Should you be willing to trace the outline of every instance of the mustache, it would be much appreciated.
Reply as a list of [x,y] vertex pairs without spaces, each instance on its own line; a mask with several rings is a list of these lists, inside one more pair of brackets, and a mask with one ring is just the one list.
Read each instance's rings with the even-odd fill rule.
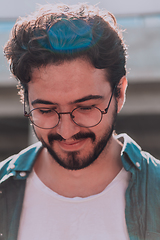
[[[91,142],[94,142],[96,138],[95,134],[92,132],[82,133],[84,132],[80,132],[72,136],[72,139],[76,140],[80,140],[84,139],[89,138],[93,141]],[[65,141],[65,140],[61,135],[57,134],[49,134],[48,136],[48,140],[51,145],[55,140],[60,141]]]

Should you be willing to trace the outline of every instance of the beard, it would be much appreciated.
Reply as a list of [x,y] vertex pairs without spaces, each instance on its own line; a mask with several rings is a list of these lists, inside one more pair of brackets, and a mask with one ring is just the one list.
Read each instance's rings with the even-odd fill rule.
[[80,151],[66,152],[66,157],[62,157],[59,153],[54,150],[53,146],[55,141],[65,141],[65,139],[63,139],[61,135],[52,133],[48,135],[48,140],[49,144],[45,142],[43,138],[39,137],[39,139],[42,143],[44,148],[46,148],[52,157],[58,164],[66,169],[71,170],[78,170],[83,169],[89,166],[97,159],[104,149],[105,148],[109,146],[109,144],[115,125],[117,113],[117,106],[116,108],[112,118],[112,122],[110,126],[106,129],[103,135],[97,143],[96,140],[96,135],[91,130],[88,132],[80,132],[73,136],[72,135],[72,139],[77,140],[81,140],[90,138],[91,141],[93,145],[94,146],[92,151],[87,153],[85,157],[81,157],[80,155]]

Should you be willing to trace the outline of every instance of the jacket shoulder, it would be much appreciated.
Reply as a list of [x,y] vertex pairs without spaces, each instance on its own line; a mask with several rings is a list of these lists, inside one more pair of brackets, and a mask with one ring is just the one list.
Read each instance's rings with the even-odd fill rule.
[[160,160],[157,159],[150,154],[150,153],[142,151],[141,153],[142,155],[143,160],[142,162],[142,166],[141,170],[143,177],[146,176],[147,180],[148,186],[150,186],[150,190],[153,189],[157,188],[158,192],[160,192]]
[[159,160],[153,156],[149,153],[144,151],[141,151],[141,154],[143,158],[143,164],[147,165],[148,168],[151,169],[155,170],[160,171],[160,160]]
[[17,154],[13,155],[6,159],[1,162],[0,163],[0,184],[3,180],[4,182],[4,176],[7,178],[11,176],[16,176],[16,173],[21,171],[25,171],[29,172],[31,170],[35,160],[38,152],[41,148],[42,144],[39,142],[36,143],[24,149]]
[[8,167],[10,163],[17,155],[16,154],[9,157],[1,162],[0,163],[0,181],[1,179],[4,175],[5,174],[6,174]]

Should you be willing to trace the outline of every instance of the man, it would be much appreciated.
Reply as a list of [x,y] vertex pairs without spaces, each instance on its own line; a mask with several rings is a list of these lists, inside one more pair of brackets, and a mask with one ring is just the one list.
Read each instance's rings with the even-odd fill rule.
[[78,239],[89,240],[94,239],[125,240],[160,239],[159,195],[160,187],[160,167],[159,162],[147,153],[141,151],[140,147],[129,137],[125,133],[118,136],[113,132],[117,115],[122,109],[125,99],[125,93],[127,85],[125,64],[126,60],[126,50],[121,33],[117,26],[114,16],[109,13],[102,13],[95,7],[84,5],[75,6],[55,5],[46,5],[31,16],[18,20],[12,32],[12,36],[4,48],[5,55],[10,62],[11,71],[18,80],[21,87],[20,92],[24,107],[24,115],[30,119],[39,142],[2,162],[0,176],[1,183],[0,188],[1,193],[0,204],[0,235],[2,239],[9,240],[42,240],[46,239],[67,240]]

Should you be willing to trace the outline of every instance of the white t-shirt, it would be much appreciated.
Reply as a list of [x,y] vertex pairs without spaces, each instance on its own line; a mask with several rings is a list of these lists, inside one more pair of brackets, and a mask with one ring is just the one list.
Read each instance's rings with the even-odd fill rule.
[[18,236],[18,240],[117,240],[121,239],[125,240],[129,240],[125,217],[125,192],[128,185],[130,174],[123,169],[122,169],[112,182],[108,185],[104,191],[98,194],[84,198],[79,197],[69,198],[61,196],[54,192],[43,184],[34,171],[30,175],[27,182],[20,223]]

